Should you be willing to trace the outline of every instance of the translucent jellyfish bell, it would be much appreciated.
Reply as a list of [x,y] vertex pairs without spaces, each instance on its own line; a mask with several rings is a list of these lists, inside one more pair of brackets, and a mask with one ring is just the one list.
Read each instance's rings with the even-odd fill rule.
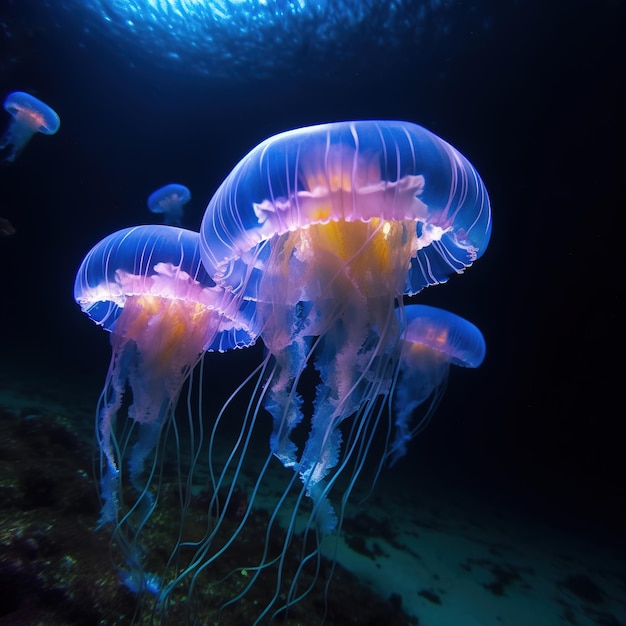
[[[393,405],[396,434],[388,452],[389,463],[393,464],[406,453],[408,442],[427,425],[446,388],[450,365],[473,368],[479,367],[484,360],[486,349],[484,337],[476,326],[458,315],[439,308],[418,304],[405,306],[396,311],[402,328],[400,366],[393,396]],[[427,406],[417,423],[411,425],[417,410],[423,406]]]
[[191,195],[190,191],[186,186],[179,184],[168,184],[153,192],[149,197],[147,201],[148,207],[151,212],[159,214],[163,214],[163,220],[166,225],[180,225],[182,221],[184,205],[191,199]]
[[[137,591],[152,586],[142,570],[142,553],[137,528],[143,528],[153,512],[160,482],[155,482],[159,466],[167,459],[163,434],[177,428],[174,412],[182,386],[205,351],[221,351],[250,345],[255,339],[242,312],[232,306],[232,299],[209,278],[200,261],[198,233],[161,224],[128,228],[109,235],[92,248],[81,264],[75,280],[74,299],[94,322],[111,333],[112,357],[99,405],[97,431],[102,456],[100,485],[103,504],[100,523],[115,523],[115,541],[125,557],[129,586]],[[127,387],[132,393],[132,403],[123,403]],[[127,419],[119,420],[123,406],[127,406]]]
[[[310,500],[303,544],[335,531],[341,522],[344,506],[367,456],[398,368],[400,324],[395,312],[405,296],[461,273],[485,252],[491,229],[490,203],[484,184],[468,160],[445,141],[415,124],[397,121],[360,121],[336,123],[293,130],[265,140],[239,162],[212,197],[201,224],[201,254],[209,275],[237,299],[255,302],[254,325],[267,349],[266,379],[250,405],[250,414],[240,436],[247,442],[264,408],[273,418],[269,452],[296,475],[273,511],[267,537],[284,512],[287,536],[282,553],[274,556],[268,547],[243,594],[252,588],[254,581],[276,563],[276,595],[267,600],[259,621],[276,609],[275,603],[287,598],[284,608],[299,597],[298,582],[302,566],[288,573],[285,554],[304,502]],[[206,542],[199,547],[195,568],[216,560],[221,552]],[[341,472],[349,473],[347,490],[340,490],[337,479]],[[288,489],[297,490],[292,511],[283,510],[289,507]],[[314,563],[315,550],[300,561]],[[291,588],[281,589],[281,582],[292,578]],[[304,379],[315,381],[313,392],[303,383]]]
[[[390,121],[356,121],[301,128],[269,138],[244,157],[223,183],[208,206],[201,229],[202,259],[211,275],[235,290],[244,290],[245,297],[257,299],[261,278],[267,283],[267,266],[277,247],[275,240],[289,233],[332,222],[340,224],[373,222],[386,238],[392,227],[405,221],[411,223],[411,268],[406,277],[406,293],[414,294],[427,286],[447,281],[451,275],[461,273],[485,252],[491,233],[491,213],[488,195],[482,180],[468,160],[449,144],[424,128],[408,122]],[[251,277],[249,254],[256,253]]]
[[12,117],[9,126],[0,141],[0,151],[6,151],[3,161],[10,162],[15,160],[35,133],[40,133],[49,135],[57,132],[60,125],[59,115],[50,107],[30,94],[23,92],[13,92],[5,99],[4,108]]

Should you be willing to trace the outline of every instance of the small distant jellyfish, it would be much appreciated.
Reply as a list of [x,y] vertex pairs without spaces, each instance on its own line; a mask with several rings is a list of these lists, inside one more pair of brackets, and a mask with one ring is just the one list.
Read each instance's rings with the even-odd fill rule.
[[0,141],[0,151],[6,152],[2,159],[5,162],[12,162],[17,158],[33,135],[38,132],[48,135],[54,134],[59,130],[60,122],[58,114],[50,107],[30,94],[23,92],[11,92],[4,102],[4,108],[13,117],[8,128]]
[[179,184],[168,184],[153,192],[149,197],[147,202],[149,210],[154,213],[158,213],[163,214],[164,224],[171,225],[180,226],[182,221],[183,213],[183,207],[191,198],[190,190],[186,186]]
[[[486,350],[484,337],[476,326],[458,315],[435,307],[423,305],[408,305],[396,310],[402,330],[400,346],[401,351],[398,376],[393,397],[395,437],[386,455],[390,465],[406,454],[408,442],[427,425],[442,397],[447,384],[450,365],[472,368],[480,367],[484,359]],[[414,415],[419,408],[426,407],[421,417],[413,424]]]
[[16,233],[16,229],[13,225],[8,219],[0,217],[0,236],[2,237],[14,235]]

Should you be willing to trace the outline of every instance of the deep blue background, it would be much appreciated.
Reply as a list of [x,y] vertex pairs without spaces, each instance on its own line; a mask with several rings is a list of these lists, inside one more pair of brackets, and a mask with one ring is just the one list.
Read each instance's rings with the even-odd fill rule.
[[[62,122],[58,136],[36,137],[13,165],[0,169],[0,215],[13,221],[18,234],[0,241],[0,301],[3,357],[42,364],[77,379],[103,380],[109,357],[108,338],[80,312],[71,297],[75,272],[88,248],[114,230],[154,219],[144,205],[149,192],[168,182],[181,182],[193,190],[185,226],[197,229],[210,195],[241,157],[267,136],[297,126],[344,119],[385,118],[413,120],[443,137],[465,154],[481,174],[489,190],[493,208],[493,237],[486,255],[464,275],[420,294],[416,301],[445,307],[471,320],[483,330],[489,350],[485,364],[477,371],[453,371],[446,397],[429,428],[417,440],[409,454],[428,459],[433,472],[457,472],[498,489],[543,500],[582,521],[622,529],[625,473],[623,458],[623,255],[622,251],[624,99],[619,93],[626,69],[618,32],[623,5],[621,1],[575,2],[534,2],[481,5],[490,28],[477,31],[457,25],[453,36],[410,42],[388,57],[355,36],[354,57],[338,59],[336,67],[282,66],[272,78],[213,79],[152,66],[148,55],[132,57],[120,42],[95,32],[85,33],[80,12],[53,11],[43,1],[4,2],[0,96],[21,89],[42,98],[59,112]],[[228,378],[238,367],[227,357],[221,375]],[[410,471],[411,457],[401,467]]]

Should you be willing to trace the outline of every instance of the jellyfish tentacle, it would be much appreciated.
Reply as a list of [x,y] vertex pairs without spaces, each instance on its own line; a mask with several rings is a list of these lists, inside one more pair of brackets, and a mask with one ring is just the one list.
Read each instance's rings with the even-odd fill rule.
[[[422,371],[417,375],[400,374],[393,393],[393,405],[395,409],[394,424],[395,428],[394,439],[390,444],[386,456],[389,466],[393,467],[397,461],[407,454],[407,444],[422,430],[426,427],[443,396],[446,384],[446,368],[442,366],[437,368],[436,374]],[[430,402],[423,415],[415,425],[411,425],[414,412],[430,398]]]
[[128,370],[133,357],[125,342],[116,336],[114,340],[114,357],[110,365],[105,388],[101,396],[101,407],[98,412],[98,431],[97,436],[101,452],[104,456],[106,465],[100,480],[101,496],[103,503],[98,525],[100,527],[107,523],[115,523],[120,509],[119,482],[121,455],[114,435],[117,424],[118,413],[121,408],[125,391],[125,382]]
[[273,430],[270,436],[270,449],[285,467],[294,467],[297,463],[297,446],[290,438],[291,433],[303,419],[302,407],[303,401],[297,390],[298,374],[306,360],[307,351],[305,341],[294,342],[276,357],[278,375],[271,381],[271,385],[264,404],[265,409],[273,416]]

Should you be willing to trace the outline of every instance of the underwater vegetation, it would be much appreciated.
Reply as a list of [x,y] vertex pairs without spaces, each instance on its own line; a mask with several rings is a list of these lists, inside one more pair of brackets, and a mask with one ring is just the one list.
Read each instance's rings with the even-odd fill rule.
[[[420,126],[403,121],[355,121],[300,128],[276,135],[259,144],[236,165],[211,198],[198,233],[166,225],[133,227],[111,234],[93,247],[77,271],[74,299],[95,322],[111,333],[112,357],[98,409],[97,436],[101,454],[101,525],[111,528],[125,586],[139,595],[138,615],[165,622],[184,605],[186,621],[193,622],[208,595],[224,617],[246,605],[248,623],[265,623],[296,607],[321,581],[326,595],[335,569],[322,559],[320,541],[338,535],[352,493],[363,468],[396,461],[439,402],[451,364],[475,368],[484,360],[485,342],[476,326],[446,311],[406,303],[423,289],[462,273],[484,254],[491,232],[491,211],[486,188],[470,162],[449,144]],[[219,367],[220,353],[256,344],[264,350],[255,369],[232,384],[235,389],[225,402],[212,406],[209,366]],[[166,536],[164,520],[175,516],[177,532]],[[189,383],[186,406],[177,406],[185,382]],[[412,424],[421,405],[426,415]]]
[[6,131],[0,140],[0,154],[4,162],[13,162],[20,154],[35,133],[40,133],[48,135],[54,134],[59,130],[60,122],[58,114],[50,107],[30,94],[23,92],[12,92],[5,98],[4,109],[10,114],[12,118]]
[[[19,371],[12,362],[9,367],[0,368],[0,380],[3,390],[12,390],[0,396],[0,548],[0,624],[45,624],[49,626],[110,626],[143,621],[136,613],[137,595],[120,582],[120,575],[110,566],[109,551],[112,523],[95,532],[99,505],[92,478],[93,452],[91,443],[94,387],[89,375],[79,384],[44,368]],[[369,622],[405,626],[412,622],[401,612],[398,600],[386,601],[371,593],[352,575],[338,566],[334,580],[337,597],[329,599],[329,626]],[[158,516],[161,527],[153,527],[143,540],[158,555],[161,541],[170,541],[168,532],[178,524],[179,506],[173,485],[163,484],[160,492],[169,507]],[[198,623],[214,623],[221,598],[203,594]],[[182,600],[167,615],[171,624],[185,622],[185,604]],[[252,535],[238,545],[241,554],[252,556],[260,543]],[[247,604],[241,602],[230,623],[250,623]],[[241,573],[231,578],[229,591],[234,592],[246,577]],[[307,598],[315,605],[323,604],[323,590],[318,589]],[[254,531],[261,532],[265,517],[260,513],[253,522]],[[199,495],[192,504],[199,510],[203,501]],[[215,578],[228,571],[212,571]]]

